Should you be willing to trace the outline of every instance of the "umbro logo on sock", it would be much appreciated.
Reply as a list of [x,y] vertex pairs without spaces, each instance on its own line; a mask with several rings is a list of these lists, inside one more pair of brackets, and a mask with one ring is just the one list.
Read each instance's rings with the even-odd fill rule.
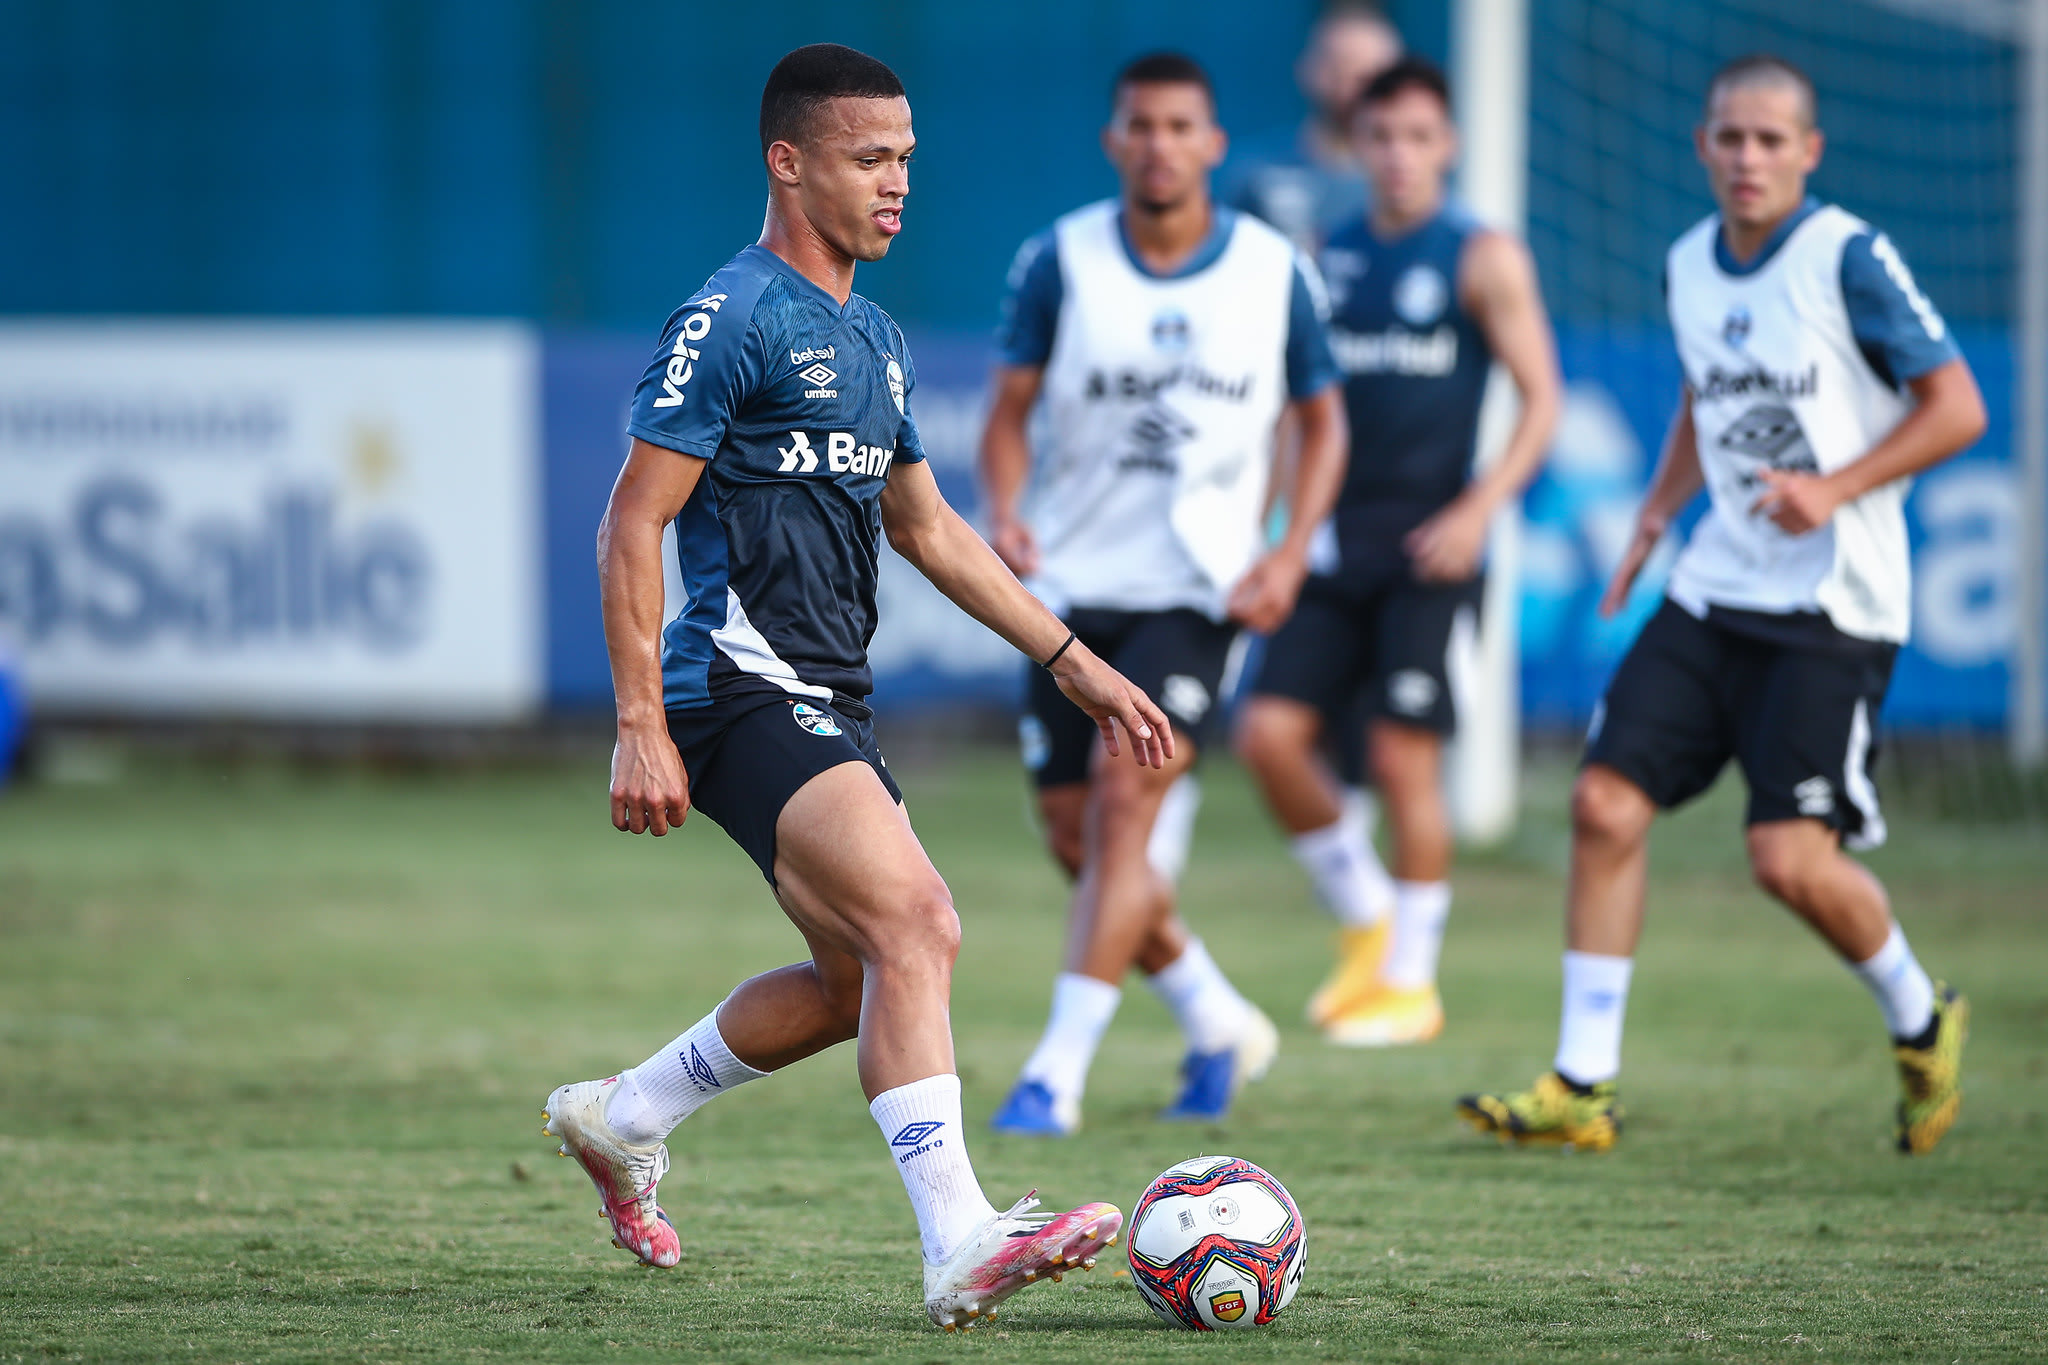
[[909,1148],[897,1158],[900,1165],[943,1145],[943,1140],[933,1138],[944,1126],[943,1122],[931,1121],[921,1121],[907,1124],[890,1140],[892,1147]]
[[723,1088],[714,1070],[702,1055],[697,1045],[692,1043],[686,1057],[679,1058],[684,1061],[693,1080],[698,1084],[700,1091],[707,1087],[714,1090]]

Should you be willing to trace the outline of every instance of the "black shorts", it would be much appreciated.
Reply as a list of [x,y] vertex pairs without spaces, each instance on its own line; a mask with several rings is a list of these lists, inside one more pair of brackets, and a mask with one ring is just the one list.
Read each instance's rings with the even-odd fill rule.
[[1473,648],[1484,578],[1453,584],[1422,583],[1403,570],[1366,585],[1315,576],[1307,581],[1292,617],[1273,635],[1252,693],[1289,698],[1318,708],[1329,726],[1350,729],[1346,715],[1388,719],[1447,736],[1455,732],[1454,655]]
[[745,850],[773,886],[777,819],[792,796],[815,776],[847,762],[867,761],[896,803],[903,798],[877,746],[868,709],[761,692],[713,701],[706,706],[668,711],[667,723],[686,770],[693,808],[714,820]]
[[[1232,622],[1219,623],[1192,609],[1141,612],[1074,607],[1063,618],[1082,643],[1146,693],[1169,716],[1177,742],[1191,743],[1198,753],[1207,740],[1228,688],[1230,667],[1241,630]],[[1086,781],[1098,726],[1060,691],[1051,673],[1033,664],[1027,677],[1027,713],[1019,723],[1023,759],[1040,789]]]
[[1897,647],[1833,633],[1825,643],[1803,645],[1765,638],[1694,616],[1668,599],[1648,622],[1615,673],[1592,721],[1584,762],[1609,766],[1643,790],[1660,809],[1677,807],[1708,789],[1731,757],[1739,763],[1749,789],[1747,824],[1812,817],[1841,833],[1854,847],[1872,847],[1884,840],[1884,824],[1869,770],[1877,752],[1876,727]]

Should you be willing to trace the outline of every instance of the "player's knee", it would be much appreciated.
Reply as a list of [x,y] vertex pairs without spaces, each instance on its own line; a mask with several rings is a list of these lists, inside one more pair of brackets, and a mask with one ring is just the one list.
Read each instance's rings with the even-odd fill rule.
[[1752,874],[1757,885],[1769,895],[1788,905],[1798,906],[1805,903],[1807,890],[1814,872],[1812,850],[1797,841],[1780,837],[1776,833],[1753,828],[1747,833],[1746,842]]
[[1643,793],[1619,775],[1595,768],[1582,770],[1574,784],[1571,805],[1572,824],[1575,838],[1607,844],[1627,844],[1639,839],[1647,827],[1649,806]]
[[961,940],[960,922],[949,891],[942,880],[935,875],[914,893],[908,906],[906,947],[913,957],[949,972],[957,958]]
[[864,990],[864,979],[861,973],[821,973],[817,977],[828,1015],[842,1041],[858,1036]]
[[1382,730],[1375,733],[1370,747],[1368,768],[1371,780],[1381,791],[1390,795],[1418,795],[1430,791],[1438,782],[1439,746],[1405,736],[1393,736]]
[[1246,706],[1232,732],[1232,748],[1239,760],[1255,771],[1263,771],[1297,751],[1312,746],[1313,736],[1302,732],[1301,727],[1291,724],[1271,706],[1255,702]]

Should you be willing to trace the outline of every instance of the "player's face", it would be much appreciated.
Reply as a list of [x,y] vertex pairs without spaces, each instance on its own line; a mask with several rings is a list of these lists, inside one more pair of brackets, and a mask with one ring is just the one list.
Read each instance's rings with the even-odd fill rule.
[[841,97],[833,99],[817,115],[810,137],[796,160],[798,193],[807,220],[828,245],[852,260],[872,262],[883,258],[901,227],[901,216],[908,189],[908,167],[915,142],[908,100]]
[[1410,88],[1366,107],[1358,115],[1355,132],[1359,154],[1374,191],[1375,203],[1402,217],[1432,209],[1441,198],[1444,179],[1457,153],[1456,131],[1442,102],[1428,90]]
[[1761,82],[1727,87],[1715,94],[1706,122],[1696,130],[1696,148],[1709,177],[1712,192],[1725,220],[1747,227],[1773,224],[1795,210],[1804,198],[1806,179],[1818,165],[1823,145],[1819,131],[1811,127],[1801,93],[1787,84]]
[[1178,207],[1206,190],[1207,176],[1223,159],[1225,140],[1205,92],[1197,85],[1182,83],[1126,84],[1118,95],[1111,122],[1103,135],[1106,154],[1119,172],[1126,200],[1155,213]]
[[1323,111],[1333,126],[1341,126],[1344,114],[1369,81],[1400,57],[1400,40],[1390,27],[1376,21],[1334,18],[1323,25],[1298,65],[1297,76],[1303,92]]

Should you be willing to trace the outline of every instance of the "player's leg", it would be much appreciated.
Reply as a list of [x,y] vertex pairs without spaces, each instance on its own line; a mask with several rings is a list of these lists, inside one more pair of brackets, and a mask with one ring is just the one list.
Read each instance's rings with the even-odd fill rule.
[[1393,884],[1372,848],[1364,805],[1346,802],[1320,752],[1328,716],[1348,716],[1370,651],[1350,603],[1331,588],[1311,584],[1293,616],[1270,641],[1257,681],[1239,713],[1233,746],[1258,783],[1270,809],[1288,835],[1291,850],[1341,927],[1335,969],[1308,1002],[1308,1018],[1322,1025],[1369,992],[1376,980],[1385,944],[1384,927],[1393,903]]
[[1479,583],[1448,585],[1399,582],[1377,597],[1370,624],[1376,669],[1367,693],[1373,716],[1368,729],[1369,769],[1382,800],[1392,837],[1394,900],[1392,926],[1376,989],[1335,1016],[1325,1026],[1331,1040],[1351,1045],[1382,1046],[1424,1042],[1440,1034],[1444,1017],[1435,976],[1451,902],[1451,832],[1442,779],[1443,742],[1456,728],[1455,680],[1475,634]]
[[1746,845],[1758,885],[1805,920],[1873,994],[1893,1043],[1903,1086],[1896,1135],[1901,1150],[1914,1154],[1932,1150],[1953,1123],[1961,1105],[1960,1060],[1968,1022],[1968,1000],[1928,977],[1897,922],[1883,883],[1841,847],[1847,838],[1866,848],[1883,842],[1884,826],[1869,768],[1875,747],[1874,725],[1887,687],[1894,652],[1888,646],[1815,650],[1774,647],[1739,721],[1739,758],[1751,787]]
[[1596,712],[1572,798],[1572,838],[1559,1040],[1552,1068],[1524,1092],[1464,1095],[1457,1104],[1461,1118],[1506,1140],[1559,1143],[1597,1151],[1611,1146],[1620,1132],[1621,1112],[1616,1093],[1623,1025],[1635,951],[1645,914],[1648,835],[1657,812],[1681,805],[1709,787],[1735,749],[1728,702],[1741,660],[1719,633],[1668,602],[1647,625],[1616,671]]

